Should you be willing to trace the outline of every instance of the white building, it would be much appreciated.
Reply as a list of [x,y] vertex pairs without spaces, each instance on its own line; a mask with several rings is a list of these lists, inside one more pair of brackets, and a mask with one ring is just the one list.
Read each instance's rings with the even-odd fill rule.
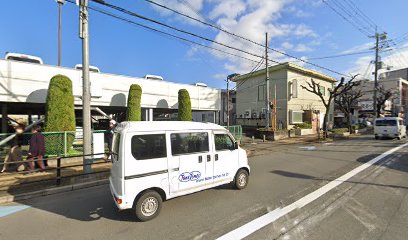
[[[101,109],[108,114],[122,113],[126,110],[128,90],[131,84],[139,84],[142,88],[143,93],[141,101],[143,120],[164,120],[169,119],[177,113],[178,105],[178,91],[181,89],[187,89],[190,95],[193,112],[194,121],[218,122],[218,118],[221,107],[221,90],[202,86],[175,83],[162,80],[155,80],[103,73],[90,72],[91,91],[92,99],[91,105]],[[82,71],[71,68],[53,66],[41,64],[22,62],[10,60],[0,60],[0,108],[2,116],[6,116],[10,114],[43,115],[45,111],[45,104],[49,82],[52,77],[58,74],[65,75],[71,79],[73,86],[73,93],[75,97],[75,105],[80,107],[82,103],[81,97],[82,93]],[[2,128],[5,124],[5,121],[3,121]]]

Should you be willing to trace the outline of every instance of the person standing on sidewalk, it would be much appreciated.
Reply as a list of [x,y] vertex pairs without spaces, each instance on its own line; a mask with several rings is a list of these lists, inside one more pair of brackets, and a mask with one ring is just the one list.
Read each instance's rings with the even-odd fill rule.
[[35,167],[34,163],[35,162],[38,167],[42,170],[45,170],[44,161],[43,163],[43,158],[45,154],[45,142],[44,137],[39,131],[39,126],[34,126],[32,129],[32,135],[30,140],[30,144],[27,161],[29,168],[29,170],[33,171]]
[[110,120],[109,124],[109,128],[107,133],[106,134],[108,148],[109,152],[108,152],[106,160],[109,160],[111,158],[112,148],[113,134],[113,130],[116,124],[116,121],[114,120]]
[[1,173],[9,171],[9,167],[10,163],[8,162],[13,162],[13,164],[16,164],[16,171],[18,170],[19,166],[23,164],[22,159],[22,152],[21,147],[23,143],[23,134],[22,136],[23,131],[24,131],[22,127],[18,126],[15,128],[16,134],[16,135],[13,140],[11,146],[10,150],[7,155],[6,155]]

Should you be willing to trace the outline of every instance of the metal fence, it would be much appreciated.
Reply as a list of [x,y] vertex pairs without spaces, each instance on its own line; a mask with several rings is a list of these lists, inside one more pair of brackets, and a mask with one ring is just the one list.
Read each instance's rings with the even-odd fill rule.
[[[43,136],[44,134],[45,142],[46,156],[63,156],[67,157],[71,156],[82,155],[83,153],[83,141],[81,132],[69,131],[64,132],[42,132]],[[32,133],[23,133],[23,150],[28,150],[30,140]],[[9,147],[9,143],[4,146],[0,146],[0,156],[4,156],[7,151]],[[2,133],[0,136],[0,140],[4,139],[13,134],[11,133]],[[106,130],[96,130],[92,133],[106,133]]]
[[229,130],[232,135],[233,135],[236,140],[241,141],[242,137],[242,126],[240,125],[234,125],[232,126],[228,126],[230,127],[224,126],[224,127]]

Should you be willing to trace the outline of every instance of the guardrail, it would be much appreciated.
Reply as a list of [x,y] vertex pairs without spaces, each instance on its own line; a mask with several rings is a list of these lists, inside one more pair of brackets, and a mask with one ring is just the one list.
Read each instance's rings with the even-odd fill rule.
[[[56,161],[56,167],[47,167],[44,170],[40,169],[29,170],[17,172],[14,172],[19,175],[25,174],[29,174],[39,172],[55,172],[55,176],[51,176],[45,179],[16,183],[6,185],[4,184],[0,184],[0,188],[9,187],[19,186],[38,183],[43,182],[47,182],[54,181],[56,186],[61,185],[61,180],[65,178],[72,178],[76,177],[109,172],[111,170],[94,171],[87,173],[72,174],[63,176],[63,170],[68,168],[72,168],[84,166],[104,164],[111,163],[110,161],[107,161],[102,158],[94,158],[92,163],[71,164],[64,166],[62,164],[64,159],[73,158],[72,156],[70,157],[59,156],[57,157],[42,159],[42,160],[47,162],[52,161]],[[33,159],[29,160],[9,162],[6,164],[16,164],[20,165],[23,164],[28,169],[28,162],[33,162],[35,167],[35,162],[39,161],[38,157]],[[77,155],[73,157],[77,157],[96,156],[104,155],[107,153],[98,153],[100,154]],[[0,178],[2,176],[0,173]]]
[[241,141],[242,137],[242,126],[240,125],[235,125],[231,126],[228,127],[226,126],[223,127],[229,130],[232,135],[233,135],[236,140]]
[[[44,136],[45,140],[45,144],[46,154],[44,155],[51,156],[71,156],[83,154],[82,136],[81,132],[69,131],[63,132],[41,132]],[[32,133],[23,133],[23,145],[29,145],[29,141],[31,137]],[[0,133],[0,140],[9,137],[15,133]],[[94,130],[93,133],[104,133],[109,132],[106,130]]]

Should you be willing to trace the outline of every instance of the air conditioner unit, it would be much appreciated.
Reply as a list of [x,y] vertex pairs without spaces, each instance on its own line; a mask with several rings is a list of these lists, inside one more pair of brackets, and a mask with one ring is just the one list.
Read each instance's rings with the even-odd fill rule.
[[250,112],[251,114],[251,111],[250,110],[246,110],[245,113],[245,118],[250,118],[251,116]]

